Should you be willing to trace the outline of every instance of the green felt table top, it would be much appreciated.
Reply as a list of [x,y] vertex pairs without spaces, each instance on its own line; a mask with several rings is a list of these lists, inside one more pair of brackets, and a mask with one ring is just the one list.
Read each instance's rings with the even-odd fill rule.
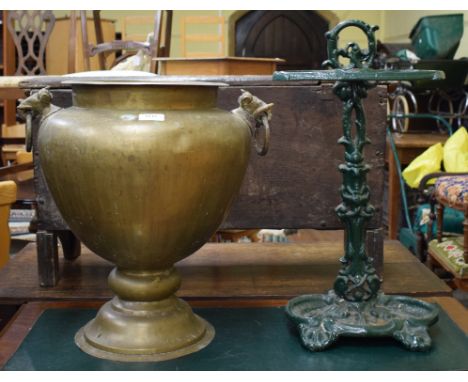
[[441,309],[438,323],[429,330],[433,340],[433,348],[428,352],[422,353],[408,352],[396,341],[391,338],[341,338],[333,348],[323,352],[312,353],[302,347],[296,334],[296,329],[287,319],[283,308],[209,308],[195,309],[195,312],[212,323],[216,330],[216,336],[212,343],[203,350],[178,359],[156,363],[127,363],[107,361],[94,358],[80,351],[73,341],[76,331],[95,315],[95,309],[47,309],[36,323],[18,350],[5,366],[4,370],[189,370],[405,370],[468,370],[468,338]]

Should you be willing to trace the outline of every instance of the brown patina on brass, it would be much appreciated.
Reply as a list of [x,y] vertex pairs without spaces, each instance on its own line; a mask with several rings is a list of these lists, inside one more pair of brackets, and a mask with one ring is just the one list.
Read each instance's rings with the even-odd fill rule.
[[60,211],[72,230],[89,249],[117,266],[109,276],[109,285],[116,296],[99,310],[98,315],[78,332],[75,339],[81,349],[95,357],[123,361],[156,361],[174,358],[196,351],[206,346],[214,337],[214,327],[193,313],[189,305],[174,295],[180,285],[180,277],[173,264],[193,253],[207,241],[221,223],[240,187],[249,158],[251,137],[261,131],[264,138],[263,147],[256,148],[262,155],[266,150],[271,107],[245,91],[240,98],[240,107],[231,113],[216,108],[217,89],[221,84],[199,83],[166,83],[159,81],[114,79],[110,81],[70,80],[73,90],[73,107],[59,109],[50,104],[51,95],[45,88],[22,102],[20,110],[29,117],[28,121],[40,119],[38,148],[47,183]]

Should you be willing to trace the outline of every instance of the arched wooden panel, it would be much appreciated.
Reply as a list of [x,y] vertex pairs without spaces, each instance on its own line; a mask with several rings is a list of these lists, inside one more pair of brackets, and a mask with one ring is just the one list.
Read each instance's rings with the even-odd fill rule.
[[320,68],[321,64],[326,58],[326,40],[324,35],[329,28],[328,22],[319,15],[313,11],[251,11],[239,19],[236,23],[236,56],[255,57],[277,57],[285,59],[286,63],[277,66],[279,70],[289,70],[312,69]]

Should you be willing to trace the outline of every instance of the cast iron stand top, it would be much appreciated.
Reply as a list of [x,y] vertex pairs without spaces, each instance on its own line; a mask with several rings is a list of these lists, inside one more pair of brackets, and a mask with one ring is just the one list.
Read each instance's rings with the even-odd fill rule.
[[[372,264],[372,259],[366,253],[366,229],[367,223],[374,213],[374,207],[369,203],[370,193],[366,178],[370,166],[364,163],[363,147],[370,142],[366,135],[366,119],[362,101],[367,95],[367,90],[377,85],[378,82],[409,80],[435,80],[444,78],[444,72],[427,70],[376,70],[370,69],[376,53],[375,32],[379,27],[369,25],[359,20],[348,20],[339,24],[326,34],[328,58],[323,65],[332,69],[307,71],[275,72],[272,79],[280,81],[302,81],[306,80],[335,81],[333,90],[343,103],[343,113],[342,122],[344,135],[337,141],[345,147],[345,163],[338,166],[343,175],[343,182],[341,188],[342,203],[335,210],[345,229],[344,255],[340,260],[342,267],[329,294],[297,296],[288,303],[287,312],[290,318],[297,324],[303,345],[313,351],[323,350],[335,343],[340,336],[392,336],[410,350],[428,350],[432,344],[427,328],[438,320],[438,310],[436,306],[413,298],[402,296],[387,296],[380,290],[381,280]],[[363,51],[356,42],[348,43],[345,48],[338,48],[338,34],[347,27],[357,27],[366,34],[369,49]],[[350,62],[345,67],[340,61],[340,56]]]
[[312,80],[333,82],[338,81],[365,81],[388,82],[402,81],[427,80],[440,80],[445,79],[445,75],[443,71],[427,70],[395,70],[385,69],[355,68],[346,69],[342,68],[336,68],[338,69],[320,70],[281,71],[274,72],[273,80],[286,81],[292,81],[296,80],[301,81]]

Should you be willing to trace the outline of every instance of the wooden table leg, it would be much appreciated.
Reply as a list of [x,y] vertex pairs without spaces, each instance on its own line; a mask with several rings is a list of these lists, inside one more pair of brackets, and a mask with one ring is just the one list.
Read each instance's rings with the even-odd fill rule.
[[36,235],[37,242],[38,267],[40,286],[43,287],[52,287],[57,284],[59,277],[59,266],[58,253],[57,236],[55,232],[42,231],[38,231]]
[[389,239],[393,240],[397,239],[400,216],[400,189],[398,171],[396,167],[396,163],[392,153],[389,151],[388,166],[388,231]]

